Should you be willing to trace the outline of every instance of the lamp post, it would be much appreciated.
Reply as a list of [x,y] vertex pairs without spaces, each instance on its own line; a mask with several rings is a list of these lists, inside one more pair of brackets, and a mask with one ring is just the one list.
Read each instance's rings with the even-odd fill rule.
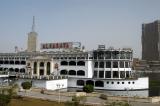
[[129,106],[129,88],[125,88],[125,89],[127,92],[127,100]]
[[61,100],[60,95],[60,89],[63,88],[64,84],[57,84],[57,88],[59,91],[59,100],[58,100],[60,104],[60,98]]

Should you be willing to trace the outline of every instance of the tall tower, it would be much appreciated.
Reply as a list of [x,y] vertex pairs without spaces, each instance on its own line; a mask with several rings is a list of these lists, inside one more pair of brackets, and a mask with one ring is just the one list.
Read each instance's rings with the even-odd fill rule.
[[28,33],[28,40],[27,44],[28,42],[27,47],[27,51],[30,52],[35,52],[37,47],[37,37],[38,35],[35,31],[35,18],[33,15],[33,20],[32,29],[30,33]]
[[145,60],[160,60],[160,20],[158,20],[151,23],[143,24],[142,25],[142,40],[141,38],[142,42],[142,59]]

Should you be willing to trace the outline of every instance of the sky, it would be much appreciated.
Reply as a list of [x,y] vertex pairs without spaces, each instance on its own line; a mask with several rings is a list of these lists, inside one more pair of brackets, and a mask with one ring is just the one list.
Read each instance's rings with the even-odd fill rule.
[[97,48],[99,44],[105,44],[107,48],[111,46],[115,48],[132,48],[134,52],[134,57],[138,57],[141,58],[141,37],[142,29],[141,27],[143,23],[149,23],[154,21],[160,19],[160,0],[0,0],[0,52],[13,52],[16,45],[19,49],[26,50],[27,46],[27,34],[31,31],[32,23],[32,17],[35,16],[35,21],[36,25],[35,29],[38,34],[38,46],[41,43],[67,42],[68,41],[81,42],[85,46],[86,50],[92,50]]

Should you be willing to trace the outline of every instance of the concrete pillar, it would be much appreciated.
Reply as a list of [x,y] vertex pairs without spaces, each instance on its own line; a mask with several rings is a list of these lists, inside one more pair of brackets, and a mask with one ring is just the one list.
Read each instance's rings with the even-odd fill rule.
[[47,74],[47,62],[44,62],[44,76],[48,75]]
[[34,62],[32,60],[31,65],[31,71],[30,69],[31,73],[30,71],[32,77],[34,73]]
[[53,71],[54,67],[53,58],[50,63],[50,73],[53,73],[54,69]]
[[37,61],[37,75],[39,78],[39,71],[40,63],[41,62]]

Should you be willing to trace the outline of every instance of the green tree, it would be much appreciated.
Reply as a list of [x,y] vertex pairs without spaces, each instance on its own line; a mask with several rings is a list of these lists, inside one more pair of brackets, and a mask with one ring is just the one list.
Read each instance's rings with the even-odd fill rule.
[[23,89],[27,90],[31,88],[32,87],[32,83],[28,81],[24,82],[21,84],[21,85]]
[[94,91],[94,89],[93,85],[86,85],[83,87],[83,91],[87,93],[90,93]]

